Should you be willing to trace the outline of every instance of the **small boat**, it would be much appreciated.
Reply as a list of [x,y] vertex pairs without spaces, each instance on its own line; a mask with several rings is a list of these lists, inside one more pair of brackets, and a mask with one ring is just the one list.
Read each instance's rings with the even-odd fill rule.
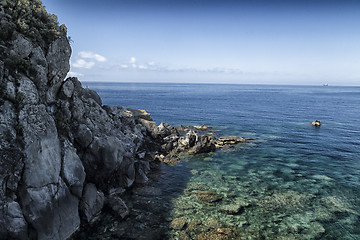
[[323,86],[328,86],[327,82],[326,84],[323,84]]

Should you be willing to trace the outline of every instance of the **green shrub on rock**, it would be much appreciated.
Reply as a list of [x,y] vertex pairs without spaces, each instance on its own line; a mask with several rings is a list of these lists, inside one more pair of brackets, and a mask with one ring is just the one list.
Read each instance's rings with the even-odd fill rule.
[[44,48],[51,42],[60,37],[66,35],[66,26],[59,26],[58,20],[56,15],[47,13],[40,0],[2,0],[0,3],[0,16],[2,17],[0,39],[2,44],[7,44],[5,42],[14,38],[14,33],[17,32],[21,33],[35,43]]

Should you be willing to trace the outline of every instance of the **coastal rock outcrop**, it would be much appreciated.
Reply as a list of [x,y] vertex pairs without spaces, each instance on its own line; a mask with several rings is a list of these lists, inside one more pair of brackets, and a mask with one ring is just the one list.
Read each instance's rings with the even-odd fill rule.
[[[83,87],[77,78],[65,78],[70,68],[69,62],[71,50],[65,26],[59,26],[54,16],[47,13],[39,0],[18,2],[14,0],[0,2],[1,31],[0,39],[0,166],[0,237],[6,239],[68,239],[84,223],[91,222],[100,212],[105,204],[121,218],[125,218],[130,211],[120,197],[112,195],[115,189],[127,189],[135,183],[145,183],[153,161],[157,160],[173,162],[178,160],[178,154],[185,151],[194,154],[214,151],[220,140],[207,134],[198,134],[193,128],[184,133],[165,123],[158,125],[153,121],[151,115],[144,110],[127,109],[117,106],[103,106],[101,99],[95,91]],[[205,131],[208,127],[204,125],[196,128],[200,131]],[[221,140],[224,145],[239,141]]]

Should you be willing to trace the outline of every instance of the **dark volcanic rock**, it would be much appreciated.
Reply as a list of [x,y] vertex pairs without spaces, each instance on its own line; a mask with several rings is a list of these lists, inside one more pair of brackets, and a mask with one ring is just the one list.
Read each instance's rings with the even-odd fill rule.
[[90,145],[93,140],[93,136],[91,130],[84,124],[80,124],[77,131],[75,136],[75,140],[82,148],[86,148]]
[[104,203],[104,194],[101,192],[99,192],[94,184],[89,183],[85,186],[84,193],[82,199],[80,203],[80,209],[82,216],[82,220],[83,218],[86,222],[90,222],[96,215],[98,215],[103,207]]
[[219,148],[231,146],[235,144],[242,143],[246,141],[247,140],[241,137],[233,136],[222,136],[224,137],[220,137],[217,139],[215,144],[217,148]]
[[26,220],[34,229],[39,239],[66,239],[75,231],[80,227],[80,219],[78,213],[79,200],[75,196],[71,195],[63,180],[59,180],[58,184],[52,184],[42,187],[24,189],[21,193],[21,201],[22,211]]
[[120,197],[114,196],[109,196],[106,200],[106,204],[113,214],[121,218],[122,219],[129,215],[129,210],[125,203]]
[[8,235],[2,235],[1,237],[12,239],[12,238],[17,239],[26,239],[28,235],[28,225],[25,219],[24,218],[22,211],[19,204],[15,201],[11,201],[1,205],[0,208],[0,216],[2,216],[0,223],[0,226],[1,232],[7,232]]
[[191,154],[195,154],[212,152],[216,150],[215,142],[215,138],[211,136],[203,135],[202,135],[192,148],[188,151]]
[[63,149],[64,150],[62,168],[62,176],[67,185],[68,185],[71,192],[73,194],[79,198],[81,198],[83,190],[83,186],[85,179],[86,174],[85,173],[83,165],[79,157],[76,153],[76,149],[73,147],[69,141],[66,141],[62,144],[64,144]]

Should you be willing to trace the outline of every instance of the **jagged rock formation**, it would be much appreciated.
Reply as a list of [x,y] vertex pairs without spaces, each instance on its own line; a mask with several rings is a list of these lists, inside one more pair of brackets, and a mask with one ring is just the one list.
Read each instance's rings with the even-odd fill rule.
[[117,195],[136,182],[145,183],[153,160],[165,155],[168,159],[176,158],[176,154],[182,151],[188,151],[192,154],[215,151],[215,138],[207,135],[199,136],[192,130],[181,136],[174,127],[163,123],[157,126],[146,111],[110,106],[103,106],[100,98],[96,92],[82,87],[77,77],[64,80],[70,68],[69,61],[71,50],[64,26],[59,26],[54,15],[47,14],[39,0],[29,1],[2,0],[0,4],[1,31],[0,38],[0,190],[0,238],[9,239],[67,239],[84,223],[89,222],[102,210],[104,204],[123,219],[128,213],[128,209],[123,201]]
[[[102,209],[105,196],[111,188],[129,187],[137,180],[141,182],[146,180],[146,173],[149,169],[149,163],[142,153],[143,161],[137,156],[144,151],[146,129],[136,122],[132,112],[120,107],[103,107],[99,96],[92,90],[82,88],[80,82],[74,78],[64,80],[70,67],[69,62],[71,51],[64,27],[59,27],[52,15],[48,15],[42,7],[40,1],[2,1],[0,15],[1,19],[0,100],[0,179],[1,183],[0,194],[0,238],[31,239],[66,239],[78,229],[82,221],[88,222]],[[29,16],[22,15],[24,11],[28,11]],[[40,35],[32,34],[35,29]]]

